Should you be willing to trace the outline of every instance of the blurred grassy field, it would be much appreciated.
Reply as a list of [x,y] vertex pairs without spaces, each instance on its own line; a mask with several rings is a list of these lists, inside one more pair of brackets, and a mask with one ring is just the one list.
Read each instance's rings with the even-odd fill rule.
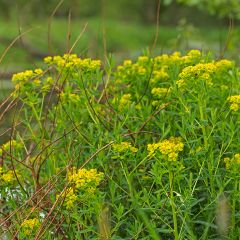
[[[5,73],[11,73],[21,71],[28,68],[41,67],[41,56],[52,55],[57,55],[65,53],[74,43],[87,24],[86,28],[73,51],[83,57],[88,57],[104,59],[105,45],[107,53],[113,53],[115,57],[116,63],[120,62],[125,58],[134,58],[138,55],[145,49],[152,46],[156,32],[156,26],[152,25],[145,25],[135,22],[126,22],[112,19],[104,20],[96,17],[80,20],[74,19],[69,23],[67,19],[57,18],[51,21],[47,20],[26,22],[18,22],[16,19],[9,22],[0,21],[0,54],[2,55],[11,42],[15,38],[21,34],[23,34],[21,39],[14,44],[9,50],[0,64],[0,79],[6,79]],[[226,26],[202,27],[197,28],[183,21],[177,26],[163,26],[159,25],[158,41],[154,53],[156,55],[164,52],[183,51],[193,48],[197,48],[205,50],[210,50],[214,52],[218,55],[224,47],[228,37],[228,30]],[[237,40],[240,34],[240,30],[234,29],[229,39],[226,55],[237,58],[236,50],[239,44]],[[8,89],[12,89],[12,84],[5,81],[0,80],[0,99],[5,97],[8,93]]]

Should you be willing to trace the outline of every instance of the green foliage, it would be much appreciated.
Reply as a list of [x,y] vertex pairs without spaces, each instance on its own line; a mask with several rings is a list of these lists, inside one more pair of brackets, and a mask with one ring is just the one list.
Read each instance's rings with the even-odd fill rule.
[[206,54],[196,50],[192,50],[185,55],[176,52],[153,57],[148,52],[134,60],[126,59],[121,65],[115,66],[113,58],[108,58],[105,67],[99,60],[83,59],[74,54],[45,58],[43,67],[14,74],[12,79],[16,88],[11,96],[17,104],[13,122],[13,128],[10,140],[1,146],[1,165],[0,172],[2,227],[3,234],[9,238],[32,239],[42,237],[49,239],[94,239],[182,239],[210,239],[224,237],[235,239],[239,236],[239,194],[240,190],[239,177],[240,156],[239,151],[239,138],[240,96],[239,71],[234,62],[226,59],[214,60],[210,53]]
[[[185,5],[192,7],[196,7],[201,10],[206,11],[212,15],[216,15],[220,17],[229,17],[233,18],[240,19],[240,10],[239,12],[240,6],[240,2],[237,0],[214,0],[210,1],[206,0],[176,0],[176,2]],[[171,0],[164,0],[164,3],[167,5],[174,1]]]
[[[155,16],[156,13],[155,8],[157,1],[150,2],[145,0],[134,0],[130,1],[126,0],[116,1],[101,0],[103,1],[95,0],[71,0],[67,1],[63,1],[59,6],[55,15],[59,17],[68,17],[69,12],[73,18],[81,18],[102,16],[103,17],[110,17],[116,19],[127,19],[138,20],[143,19],[148,20],[148,15],[145,11],[146,6]],[[0,2],[0,12],[2,12],[4,17],[8,18],[12,17],[16,14],[26,17],[26,13],[28,18],[42,18],[51,16],[51,15],[60,2],[61,1],[56,0],[50,1],[45,0],[41,1],[39,0],[31,1],[23,0],[19,0],[14,4],[11,2],[4,0]]]

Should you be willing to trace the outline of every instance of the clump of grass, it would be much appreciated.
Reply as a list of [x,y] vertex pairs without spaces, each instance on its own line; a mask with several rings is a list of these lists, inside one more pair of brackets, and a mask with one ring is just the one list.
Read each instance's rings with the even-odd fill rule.
[[33,239],[47,238],[68,239],[112,239],[206,239],[217,238],[221,231],[218,218],[223,215],[215,210],[219,203],[219,194],[225,193],[229,196],[228,205],[229,211],[227,230],[223,233],[233,240],[239,235],[239,174],[239,109],[230,105],[240,104],[237,97],[240,93],[239,70],[232,61],[222,59],[217,61],[212,58],[210,53],[205,54],[197,50],[192,50],[183,56],[178,52],[153,57],[147,53],[135,60],[125,60],[122,65],[114,66],[110,59],[104,68],[99,60],[83,59],[74,54],[44,58],[45,67],[26,71],[13,75],[15,89],[11,95],[16,107],[9,141],[1,145],[1,158],[0,167],[2,214],[1,224],[4,234],[10,237]]

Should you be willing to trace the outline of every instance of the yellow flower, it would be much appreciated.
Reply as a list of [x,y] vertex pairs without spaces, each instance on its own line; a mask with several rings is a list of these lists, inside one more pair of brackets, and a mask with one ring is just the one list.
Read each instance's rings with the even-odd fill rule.
[[96,188],[99,184],[103,176],[103,173],[98,173],[96,169],[92,169],[88,170],[83,168],[84,169],[79,169],[77,172],[74,168],[72,173],[70,172],[69,171],[68,178],[69,182],[73,183],[75,185],[76,189],[80,189],[87,190],[90,186],[92,189],[96,189]]
[[239,104],[235,103],[234,103],[230,105],[230,109],[234,111],[238,111],[239,107]]
[[234,62],[226,59],[222,59],[222,60],[216,62],[216,67],[220,70],[227,70],[233,67],[234,66]]
[[153,75],[151,80],[150,81],[151,84],[155,84],[160,81],[163,80],[165,80],[169,78],[169,77],[168,73],[164,70],[164,68],[159,69],[161,70],[154,70],[152,75]]
[[170,61],[170,59],[169,55],[165,54],[160,55],[162,56],[158,56],[154,58],[154,62],[156,65],[160,65],[167,64],[168,65]]
[[33,82],[35,86],[40,86],[41,84],[41,80],[39,79],[34,79]]
[[187,54],[187,56],[197,58],[201,57],[201,52],[199,50],[193,49],[194,50],[190,50]]
[[51,56],[47,56],[49,57],[45,57],[44,60],[45,63],[51,63],[53,59]]
[[144,75],[146,73],[146,69],[144,67],[140,66],[141,67],[138,67],[137,71],[140,75]]
[[231,163],[230,164],[231,159],[229,157],[225,157],[224,160],[224,161],[226,165],[226,169],[230,169]]
[[231,102],[230,109],[234,111],[238,111],[238,110],[240,106],[240,95],[236,95],[232,96],[229,96],[227,99],[230,104]]
[[147,147],[148,153],[149,151],[148,156],[150,156],[151,157],[155,155],[155,153],[159,147],[160,143],[155,143],[151,144],[148,144]]
[[176,83],[178,87],[179,88],[184,87],[182,86],[186,85],[185,81],[181,79],[179,80],[177,80]]
[[26,236],[31,235],[35,230],[36,232],[37,227],[39,227],[40,223],[40,221],[36,218],[32,218],[34,219],[30,219],[24,220],[24,221],[21,225],[22,230],[23,232]]
[[169,63],[167,64],[174,64],[181,63],[182,59],[181,57],[181,53],[179,52],[175,52],[171,55],[170,55],[169,59]]
[[178,51],[174,52],[173,53],[171,56],[172,57],[181,57],[181,53]]
[[240,154],[235,154],[234,156],[234,160],[236,164],[240,164]]
[[90,63],[90,69],[94,70],[95,69],[100,68],[101,64],[101,61],[99,60],[92,60]]
[[73,188],[71,187],[67,189],[66,192],[67,192],[65,198],[64,204],[68,210],[69,209],[72,208],[77,199],[77,196],[74,192]]
[[135,109],[140,110],[142,109],[142,107],[140,103],[136,105],[135,108]]
[[214,63],[199,63],[194,66],[189,66],[185,67],[179,75],[179,77],[180,79],[189,80],[197,78],[206,78],[206,76],[209,80],[211,74],[215,72],[217,68]]
[[39,68],[37,69],[35,69],[34,72],[35,73],[39,75],[41,75],[43,72],[43,70]]
[[147,56],[139,56],[138,58],[138,62],[143,63],[145,63],[149,61],[149,57]]
[[54,82],[53,78],[51,77],[47,77],[43,83],[43,85],[41,89],[41,92],[46,93],[44,92],[48,92],[51,88]]
[[53,64],[57,66],[61,71],[64,69],[76,71],[75,70],[76,67],[82,69],[86,70],[93,71],[97,69],[101,66],[101,61],[99,60],[93,60],[89,58],[83,59],[79,58],[76,54],[64,54],[63,56],[59,56],[49,57],[44,58],[44,61],[48,64]]
[[130,66],[132,63],[132,61],[130,60],[125,60],[123,63],[124,66]]
[[226,164],[226,169],[229,170],[235,167],[239,167],[240,169],[240,154],[239,153],[235,154],[232,158],[226,157],[224,158],[225,166]]
[[152,95],[156,97],[156,98],[160,98],[165,96],[169,93],[170,89],[168,88],[153,88],[151,91]]
[[117,67],[117,71],[121,72],[122,71],[124,70],[124,67],[120,65],[120,66]]
[[[100,182],[103,176],[103,173],[101,172],[98,173],[96,169],[92,169],[88,170],[84,168],[76,170],[76,168],[73,168],[71,172],[68,173],[67,178],[67,179],[71,185],[72,186],[66,189],[66,194],[60,197],[64,198],[64,206],[68,209],[72,208],[77,200],[78,196],[82,196],[83,193],[88,193],[88,196],[90,196],[94,193],[95,193],[96,189]],[[56,197],[57,199],[61,196],[58,195]],[[86,197],[86,195],[83,196]]]
[[15,174],[14,171],[12,170],[5,170],[2,168],[0,168],[0,184],[1,182],[1,181],[6,184],[11,184],[15,182],[16,180],[15,175],[16,174],[18,178],[21,178],[21,176],[18,170],[15,170]]
[[228,99],[227,100],[231,103],[236,103],[240,104],[240,95],[236,95],[228,97]]
[[31,70],[26,70],[26,71],[14,74],[13,73],[12,80],[14,82],[25,82],[30,79],[34,77],[37,74],[35,73]]
[[131,143],[127,142],[122,142],[119,144],[113,144],[113,147],[114,151],[121,153],[124,153],[128,151],[128,150],[132,152],[132,153],[136,153],[138,150],[138,148],[133,147]]
[[14,177],[14,172],[12,171],[7,171],[7,172],[2,174],[0,177],[0,179],[4,181],[5,183],[9,183],[13,182],[15,178],[14,179],[15,175]]
[[153,157],[158,150],[161,154],[166,156],[169,161],[176,161],[178,157],[179,152],[183,151],[184,145],[182,142],[182,138],[180,137],[171,137],[168,139],[164,140],[157,143],[152,144],[148,144],[147,149],[149,153],[148,156],[152,157],[152,155]]
[[124,94],[121,98],[119,102],[119,104],[118,109],[121,111],[122,110],[130,104],[131,104],[131,94]]
[[10,152],[10,150],[16,149],[20,149],[22,147],[21,143],[20,143],[15,140],[11,140],[2,145],[0,153],[0,155],[5,151]]

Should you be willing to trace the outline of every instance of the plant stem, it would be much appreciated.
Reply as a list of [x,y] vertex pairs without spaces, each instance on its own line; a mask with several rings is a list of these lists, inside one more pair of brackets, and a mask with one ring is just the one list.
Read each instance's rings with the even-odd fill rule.
[[178,240],[179,239],[178,230],[177,218],[175,205],[174,201],[173,188],[173,174],[171,170],[169,172],[170,188],[170,202],[172,209],[173,220],[174,228],[174,236],[175,240]]

